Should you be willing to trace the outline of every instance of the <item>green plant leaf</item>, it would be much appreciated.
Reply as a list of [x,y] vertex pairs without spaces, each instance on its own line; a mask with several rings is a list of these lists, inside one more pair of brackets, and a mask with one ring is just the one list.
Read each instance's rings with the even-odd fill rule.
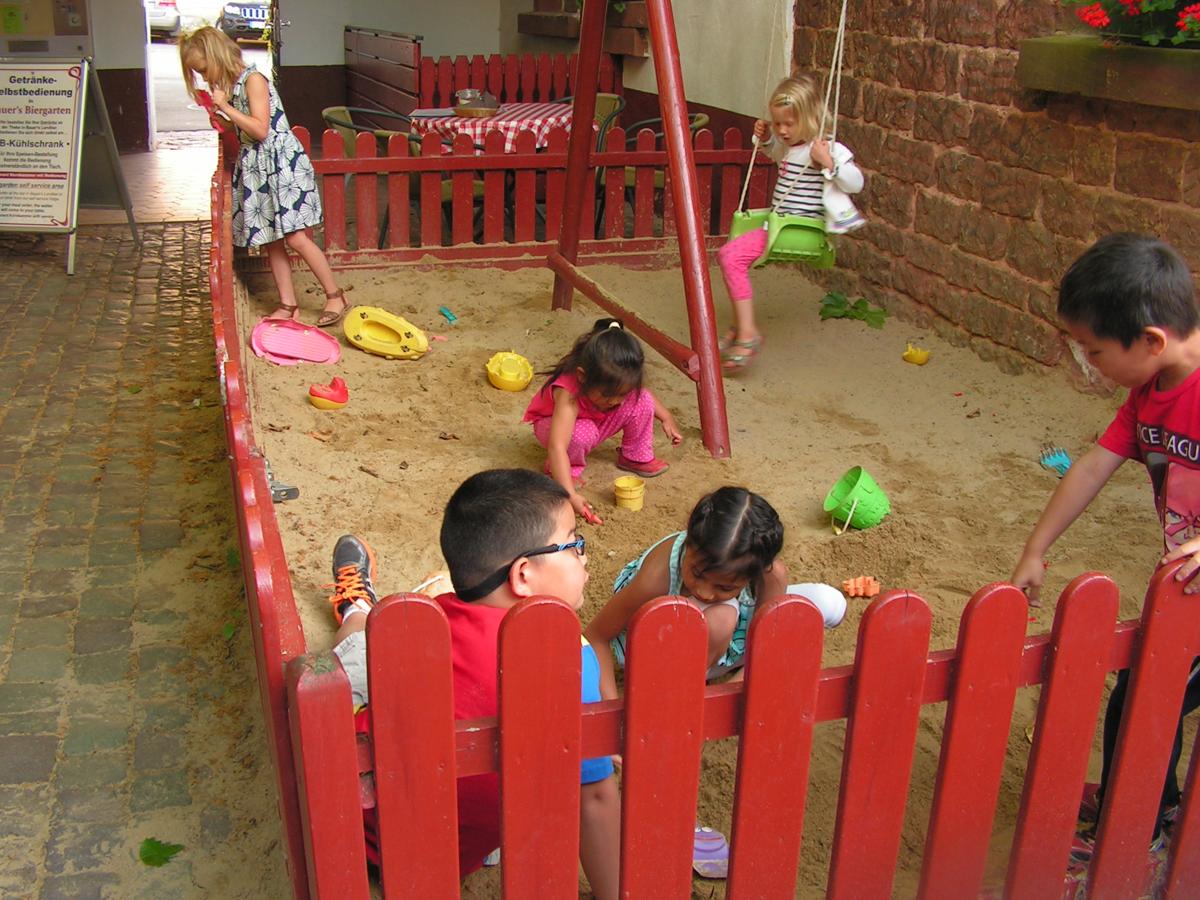
[[139,860],[147,866],[161,867],[171,860],[174,856],[185,848],[182,844],[163,843],[154,838],[146,838],[141,844],[139,850]]
[[223,638],[227,641],[231,640],[237,632],[237,623],[233,621],[229,621],[224,624],[222,631]]
[[887,314],[886,310],[880,309],[874,309],[868,311],[863,318],[867,325],[872,328],[881,329],[883,328],[886,320]]
[[875,328],[883,328],[888,312],[881,308],[872,308],[869,301],[864,297],[859,297],[851,303],[844,295],[838,292],[830,291],[822,299],[819,314],[821,320],[836,318],[849,318],[863,321],[869,326]]
[[141,393],[142,387],[137,385],[131,385],[126,388],[128,393],[133,394]]
[[237,549],[233,547],[227,548],[226,560],[229,568],[235,570],[240,567],[240,557]]

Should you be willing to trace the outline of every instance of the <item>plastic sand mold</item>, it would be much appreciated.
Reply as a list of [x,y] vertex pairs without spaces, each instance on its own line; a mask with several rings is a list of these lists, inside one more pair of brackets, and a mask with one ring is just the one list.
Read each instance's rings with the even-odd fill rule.
[[264,319],[256,325],[252,332],[250,342],[253,352],[258,356],[278,365],[294,365],[301,362],[324,363],[335,363],[340,360],[341,352],[340,345],[336,338],[312,326],[307,326],[293,320],[281,319]]

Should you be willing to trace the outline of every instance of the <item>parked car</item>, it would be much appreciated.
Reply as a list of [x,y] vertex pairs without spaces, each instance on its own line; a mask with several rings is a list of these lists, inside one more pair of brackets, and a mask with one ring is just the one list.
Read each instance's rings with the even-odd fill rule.
[[270,9],[269,0],[234,0],[225,4],[216,27],[235,40],[246,40],[261,41],[265,39],[264,33],[269,23]]
[[176,37],[180,31],[180,17],[176,4],[176,0],[145,0],[145,4],[151,37],[157,34],[164,34],[170,37]]

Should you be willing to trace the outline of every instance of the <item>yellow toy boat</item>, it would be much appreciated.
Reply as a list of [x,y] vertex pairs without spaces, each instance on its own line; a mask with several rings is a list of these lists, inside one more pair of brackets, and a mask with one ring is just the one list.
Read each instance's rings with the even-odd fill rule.
[[417,359],[429,350],[429,343],[426,334],[405,319],[378,307],[356,306],[346,315],[343,325],[344,334],[351,344],[361,350],[390,359]]

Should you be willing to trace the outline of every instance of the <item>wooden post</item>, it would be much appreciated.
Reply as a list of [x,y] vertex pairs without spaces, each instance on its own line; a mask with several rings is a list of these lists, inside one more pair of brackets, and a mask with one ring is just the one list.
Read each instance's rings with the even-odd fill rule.
[[[558,252],[572,264],[577,262],[584,193],[587,186],[588,165],[593,136],[592,128],[584,125],[593,122],[601,51],[608,0],[596,0],[585,5],[582,18],[572,119],[573,125],[568,143],[565,194]],[[552,309],[571,309],[573,289],[571,283],[559,273],[555,275]]]
[[702,435],[706,447],[714,457],[722,458],[730,455],[729,434],[707,259],[699,208],[699,195],[671,0],[648,0],[647,6],[654,63],[668,159],[667,171],[678,228],[680,253],[692,348],[698,353],[700,366],[697,390]]

